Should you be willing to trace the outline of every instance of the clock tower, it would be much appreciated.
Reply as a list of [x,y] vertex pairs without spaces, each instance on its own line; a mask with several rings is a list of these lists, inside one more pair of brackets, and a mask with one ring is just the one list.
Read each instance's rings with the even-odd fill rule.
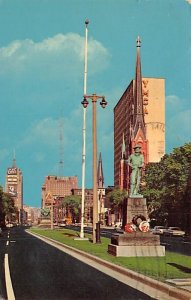
[[19,223],[22,223],[23,213],[23,175],[21,170],[17,167],[16,163],[16,159],[14,156],[12,166],[7,168],[6,180],[5,185],[5,192],[9,194],[10,194],[14,201],[14,205],[18,208],[19,215],[18,215],[17,219]]

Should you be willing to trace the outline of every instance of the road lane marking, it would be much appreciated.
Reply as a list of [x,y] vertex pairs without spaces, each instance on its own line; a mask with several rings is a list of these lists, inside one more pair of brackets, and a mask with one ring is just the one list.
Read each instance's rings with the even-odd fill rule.
[[12,284],[10,273],[9,264],[8,258],[8,254],[6,252],[4,260],[5,270],[5,276],[6,288],[8,300],[15,300],[15,297]]
[[9,245],[9,241],[7,241],[6,244],[7,247]]

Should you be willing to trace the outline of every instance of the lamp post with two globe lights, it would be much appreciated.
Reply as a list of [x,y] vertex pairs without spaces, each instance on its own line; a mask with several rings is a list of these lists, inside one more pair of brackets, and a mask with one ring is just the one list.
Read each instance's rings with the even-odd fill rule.
[[107,103],[104,96],[99,96],[95,94],[91,94],[93,95],[84,95],[84,100],[80,103],[83,105],[84,109],[86,109],[89,103],[87,99],[91,99],[92,101],[92,135],[93,163],[93,243],[100,243],[100,224],[98,221],[98,201],[97,180],[97,131],[96,110],[96,105],[98,100],[101,100],[100,105],[104,108],[106,107]]

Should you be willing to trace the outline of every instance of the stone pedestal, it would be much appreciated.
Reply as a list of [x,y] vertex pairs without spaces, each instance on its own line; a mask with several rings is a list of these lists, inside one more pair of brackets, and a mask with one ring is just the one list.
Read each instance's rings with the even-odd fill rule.
[[39,223],[38,227],[45,228],[51,228],[51,221],[49,216],[49,218],[45,217],[46,218],[41,217],[40,221],[40,225]]
[[145,219],[148,219],[148,215],[146,199],[141,196],[139,197],[129,197],[126,201],[124,209],[125,212],[123,218],[123,226],[128,223],[131,223],[134,216],[136,216],[141,215],[145,217]]
[[113,234],[111,238],[111,244],[108,245],[108,253],[109,253],[115,256],[134,257],[138,256],[142,257],[149,256],[165,256],[165,247],[160,245],[160,237],[156,235],[154,235],[150,232],[145,233],[141,232],[134,232],[130,233],[118,234]]
[[142,221],[148,220],[148,213],[146,199],[141,195],[129,197],[126,201],[124,209],[125,212],[123,216],[123,228],[128,229],[124,226],[127,224],[132,224],[133,222],[136,231],[130,232],[126,232],[123,234],[113,234],[111,238],[111,244],[108,245],[108,253],[109,253],[115,256],[133,257],[160,256],[165,256],[165,247],[160,245],[160,236],[154,235],[149,231],[145,232],[143,228],[139,226]]

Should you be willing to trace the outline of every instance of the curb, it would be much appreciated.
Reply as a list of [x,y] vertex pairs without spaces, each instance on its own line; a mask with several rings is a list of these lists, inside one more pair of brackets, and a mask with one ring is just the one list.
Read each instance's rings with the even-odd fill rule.
[[61,246],[64,250],[64,248],[71,251],[71,252],[82,255],[82,256],[102,265],[112,270],[124,275],[145,285],[149,288],[149,287],[154,289],[159,290],[166,295],[166,299],[169,300],[176,300],[174,299],[181,300],[191,300],[191,293],[187,291],[182,290],[176,287],[160,282],[156,280],[143,275],[136,272],[111,263],[107,261],[82,251],[67,245],[52,239],[44,236],[40,234],[30,232],[30,231],[26,230],[29,234],[33,235],[33,236],[42,238],[55,244]]

